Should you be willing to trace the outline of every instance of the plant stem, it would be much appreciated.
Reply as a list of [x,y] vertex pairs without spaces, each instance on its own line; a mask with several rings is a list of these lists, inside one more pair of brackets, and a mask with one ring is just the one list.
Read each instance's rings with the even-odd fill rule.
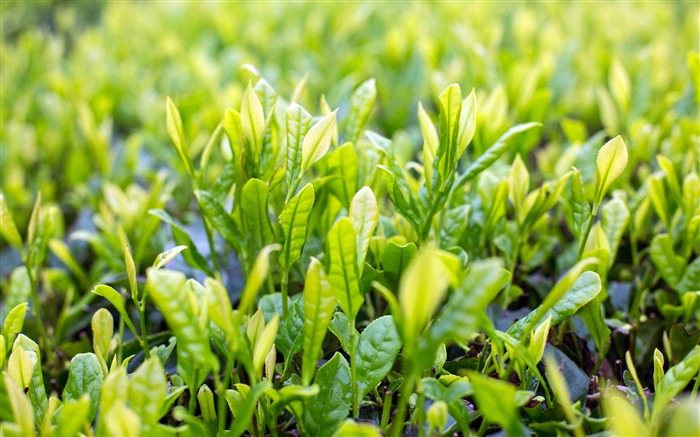
[[124,332],[124,318],[120,316],[119,321],[119,339],[117,351],[117,360],[118,364],[121,364],[123,358],[123,354]]
[[391,411],[392,403],[393,392],[389,390],[385,391],[385,396],[383,404],[382,413],[379,428],[386,433]]
[[401,389],[397,413],[392,424],[392,431],[391,435],[394,437],[400,437],[404,424],[404,419],[409,399],[412,393],[415,377],[412,368]]
[[589,218],[587,226],[582,236],[578,250],[577,257],[577,261],[580,261],[582,258],[586,244],[594,223],[594,220],[597,214],[598,206],[597,204],[594,204],[593,209]]
[[217,392],[218,390],[217,405],[217,410],[218,430],[219,434],[223,431],[226,425],[227,409],[225,397],[225,392],[228,388],[230,383],[232,364],[233,364],[231,359],[227,359],[224,374],[223,383],[219,380],[218,375],[216,375],[215,386],[218,382]]
[[145,356],[146,359],[150,358],[150,349],[148,343],[147,336],[146,321],[145,308],[145,304],[143,309],[138,305],[141,334],[141,337],[142,341],[141,341]]
[[349,321],[350,337],[350,347],[351,383],[351,387],[353,403],[353,418],[359,418],[359,401],[357,390],[356,360],[356,352],[355,329],[355,316]]
[[287,316],[288,310],[288,293],[289,271],[289,267],[283,269],[283,275],[281,281],[282,304],[283,312],[283,318]]

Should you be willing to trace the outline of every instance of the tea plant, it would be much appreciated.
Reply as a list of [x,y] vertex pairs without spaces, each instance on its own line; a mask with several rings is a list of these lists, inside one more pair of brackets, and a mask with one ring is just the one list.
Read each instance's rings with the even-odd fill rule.
[[[246,67],[240,92],[218,94],[205,107],[177,94],[158,102],[158,110],[140,119],[127,108],[107,108],[118,93],[112,88],[101,104],[74,102],[84,148],[66,155],[80,172],[50,184],[43,173],[31,178],[29,164],[16,170],[32,183],[20,189],[3,170],[0,227],[5,252],[16,258],[2,279],[0,422],[1,435],[377,436],[382,435],[684,435],[700,426],[697,395],[700,388],[700,204],[697,52],[666,80],[637,68],[634,76],[620,59],[598,60],[607,76],[575,110],[568,101],[587,95],[586,86],[565,90],[543,55],[513,66],[504,59],[505,86],[482,87],[489,74],[477,73],[467,93],[455,82],[429,98],[421,91],[403,96],[390,68],[401,47],[385,50],[389,64],[376,79],[364,75],[348,93],[332,89],[343,74],[319,79],[303,77],[282,94],[253,67]],[[76,133],[50,144],[44,169],[61,174],[52,162]],[[112,145],[110,113],[120,127],[138,130],[122,144]],[[13,127],[3,142],[3,156],[15,156],[20,128]],[[510,29],[525,35],[534,18],[522,8]],[[510,100],[509,83],[533,65],[537,66]],[[645,89],[666,99],[653,109],[638,94]],[[182,32],[194,35],[203,30],[200,14]],[[117,24],[107,21],[92,37],[105,39]],[[328,71],[363,70],[365,59],[350,67],[327,66]],[[400,13],[403,19],[420,16],[422,5]],[[119,155],[126,166],[112,173],[108,165]],[[65,65],[84,63],[78,48]],[[41,123],[64,124],[65,119],[40,116]],[[676,37],[660,31],[661,47]],[[105,7],[121,15],[130,10],[111,4]],[[65,11],[59,20],[82,19]],[[26,96],[32,85],[12,92]],[[124,105],[134,105],[129,89]],[[23,42],[41,37],[21,34]],[[155,88],[169,89],[169,79]]]

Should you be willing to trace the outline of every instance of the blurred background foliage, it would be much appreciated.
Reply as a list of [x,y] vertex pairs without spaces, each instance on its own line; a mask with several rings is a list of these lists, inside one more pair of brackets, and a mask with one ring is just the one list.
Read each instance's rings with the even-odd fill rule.
[[421,144],[415,108],[419,99],[435,113],[432,97],[452,81],[477,90],[481,122],[472,149],[478,155],[512,124],[528,121],[544,121],[545,129],[520,147],[523,154],[537,149],[537,166],[543,174],[553,173],[546,151],[584,140],[600,130],[623,135],[632,150],[631,162],[637,169],[629,177],[635,185],[653,170],[651,160],[660,149],[683,169],[683,155],[690,145],[676,143],[698,137],[697,63],[689,53],[698,51],[698,4],[693,2],[609,3],[559,2],[532,4],[476,3],[331,3],[273,4],[181,2],[2,2],[2,79],[0,151],[1,188],[21,230],[25,230],[35,195],[40,190],[45,202],[59,204],[68,225],[78,220],[81,209],[98,210],[104,180],[126,189],[132,182],[147,187],[159,183],[158,170],[180,167],[165,128],[165,97],[170,94],[181,111],[193,154],[200,152],[227,108],[238,104],[246,83],[260,74],[273,84],[280,95],[290,95],[306,73],[309,79],[300,103],[316,111],[322,93],[332,107],[341,106],[339,118],[347,114],[349,97],[355,87],[372,76],[377,80],[378,99],[369,127],[391,137],[410,157]]

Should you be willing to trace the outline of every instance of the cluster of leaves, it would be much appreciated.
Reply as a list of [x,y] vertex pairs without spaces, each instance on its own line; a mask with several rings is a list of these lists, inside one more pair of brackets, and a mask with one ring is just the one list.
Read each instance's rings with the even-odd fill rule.
[[[2,281],[0,428],[2,435],[256,435],[372,436],[477,434],[536,435],[682,435],[699,427],[697,392],[700,387],[700,209],[698,87],[699,56],[691,52],[684,72],[663,80],[638,69],[634,80],[624,62],[614,58],[606,67],[609,79],[572,119],[567,100],[586,93],[546,97],[558,75],[540,65],[511,106],[504,86],[485,94],[450,84],[424,105],[405,95],[415,123],[397,131],[385,113],[405,109],[400,100],[382,99],[375,79],[365,80],[344,97],[316,99],[303,78],[286,97],[249,67],[247,86],[196,112],[184,97],[158,103],[160,120],[138,137],[168,133],[175,162],[138,180],[128,165],[125,177],[107,177],[113,153],[108,118],[89,118],[99,103],[92,101],[78,124],[91,127],[90,154],[74,153],[101,169],[84,173],[66,185],[75,199],[89,199],[92,210],[71,215],[54,204],[55,191],[33,195],[34,207],[21,209],[27,192],[4,180],[0,203],[0,232],[8,252],[20,260]],[[646,89],[665,97],[659,110],[637,96]],[[527,35],[527,9],[514,28]],[[506,79],[514,80],[520,68],[506,63]],[[91,174],[104,176],[94,191],[86,181]],[[118,90],[108,88],[103,96],[112,99]],[[328,102],[343,101],[336,110]]]

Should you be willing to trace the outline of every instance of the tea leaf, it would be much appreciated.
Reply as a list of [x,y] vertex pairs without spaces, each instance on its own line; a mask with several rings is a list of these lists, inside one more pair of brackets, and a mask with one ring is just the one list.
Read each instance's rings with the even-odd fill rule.
[[91,405],[90,400],[90,396],[86,394],[82,396],[78,399],[73,401],[66,401],[63,406],[54,431],[54,435],[60,436],[69,435],[77,435],[83,428],[85,423],[88,419]]
[[368,187],[362,187],[352,199],[349,211],[349,216],[352,222],[355,234],[357,235],[357,255],[358,271],[361,275],[370,241],[379,220],[379,212],[376,199],[372,190]]
[[304,174],[310,166],[324,156],[328,150],[335,126],[337,110],[325,116],[310,128],[303,140],[302,147],[302,153],[300,173]]
[[513,139],[521,134],[541,125],[541,123],[534,122],[516,125],[507,131],[488,149],[472,163],[458,179],[454,184],[452,190],[454,192],[461,188],[467,182],[472,180],[480,173],[491,165],[506,152]]
[[328,188],[341,202],[347,208],[349,207],[352,195],[356,192],[359,171],[358,158],[352,143],[346,143],[329,155],[327,160],[328,166],[328,174],[338,176],[328,181]]
[[506,431],[508,435],[518,436],[524,435],[518,420],[518,415],[515,399],[516,391],[514,387],[506,382],[484,376],[479,373],[473,371],[468,373],[471,383],[474,388],[474,395],[477,405],[489,422],[496,423],[502,426]]
[[197,320],[198,312],[194,305],[195,301],[190,287],[186,285],[186,278],[182,273],[166,270],[149,269],[147,276],[146,289],[149,290],[149,295],[160,310],[171,330],[177,339],[178,351],[182,350],[190,355],[196,362],[216,368],[218,367],[218,362],[212,353],[209,344],[209,338],[207,334],[198,323],[191,322]]
[[166,392],[168,387],[163,367],[158,357],[152,356],[141,365],[132,375],[129,382],[128,396],[130,408],[136,413],[141,420],[142,431],[147,432],[153,429],[161,418],[161,408],[166,396]]
[[171,97],[166,97],[166,124],[168,133],[174,145],[180,159],[190,177],[193,177],[194,171],[189,155],[188,146],[185,136],[181,117],[177,108],[170,98]]
[[268,208],[268,201],[269,191],[266,183],[258,179],[250,179],[245,185],[242,190],[241,205],[244,226],[247,237],[244,241],[247,241],[250,247],[249,253],[255,253],[274,241],[274,237],[270,220]]
[[[268,380],[254,385],[245,396],[240,404],[238,411],[234,412],[234,420],[231,428],[229,431],[229,435],[235,437],[239,437],[250,427],[252,417],[258,401],[265,391],[271,387],[271,384]],[[227,402],[234,392],[233,390],[227,390],[226,394]]]
[[279,221],[283,229],[284,241],[284,246],[278,258],[281,266],[287,269],[300,258],[302,249],[306,241],[307,235],[307,225],[315,199],[314,189],[312,184],[308,184],[286,203],[279,217]]
[[21,237],[17,228],[11,212],[6,204],[4,195],[0,192],[0,233],[9,244],[21,253],[24,254],[24,248]]
[[238,311],[243,314],[246,314],[253,304],[259,290],[267,276],[269,268],[269,257],[271,253],[280,250],[281,246],[277,243],[263,247],[256,259],[248,277],[239,302]]
[[393,320],[392,316],[383,316],[376,319],[366,327],[360,336],[356,354],[357,370],[357,395],[361,399],[384,379],[392,367],[401,347],[401,341]]
[[[307,133],[311,125],[312,117],[304,108],[294,103],[288,107],[286,114],[287,159],[286,164],[286,183],[290,190],[296,180],[300,177],[301,171],[302,149],[303,139]],[[294,195],[296,193],[289,191],[288,196]]]
[[6,390],[12,412],[15,422],[19,425],[23,435],[35,435],[32,419],[34,416],[31,405],[21,388],[9,374],[3,374],[4,390]]
[[681,392],[697,374],[700,367],[700,346],[695,346],[683,359],[683,360],[668,370],[658,383],[654,400],[654,407],[652,413],[652,423],[658,423],[666,405],[670,402],[670,400]]
[[314,382],[320,386],[320,392],[316,397],[307,399],[304,412],[304,425],[307,435],[314,436],[332,435],[348,415],[351,406],[350,371],[348,363],[340,353],[336,353],[330,360],[319,369]]
[[472,141],[476,127],[476,122],[477,106],[475,90],[473,88],[467,98],[463,100],[460,116],[458,143],[459,147],[457,153],[457,158],[461,157],[469,143]]
[[420,251],[411,261],[402,277],[399,290],[399,302],[403,313],[402,339],[406,348],[412,348],[414,343],[436,310],[446,293],[449,283],[449,273],[437,249],[427,248]]
[[20,345],[13,349],[8,361],[8,374],[19,384],[22,389],[25,389],[29,387],[34,369],[36,363]]
[[681,256],[677,255],[673,248],[672,240],[668,234],[660,234],[653,238],[650,247],[650,252],[651,258],[659,270],[659,272],[665,281],[672,287],[676,289],[682,278],[685,261]]
[[628,161],[628,153],[625,143],[621,137],[617,136],[606,143],[601,147],[596,160],[596,185],[594,201],[594,205],[599,205],[612,183],[623,173]]
[[256,92],[253,88],[250,82],[249,82],[242,99],[240,115],[241,127],[244,135],[250,148],[251,158],[257,163],[262,151],[262,145],[265,127],[265,116],[263,110],[262,104]]
[[377,93],[375,83],[375,79],[372,78],[364,82],[356,89],[352,95],[350,103],[350,111],[347,118],[344,142],[345,141],[353,143],[357,142],[373,108]]
[[527,332],[537,326],[540,320],[552,316],[552,327],[576,313],[583,306],[594,299],[601,292],[601,284],[600,277],[597,273],[586,271],[577,276],[579,272],[594,261],[589,258],[578,263],[558,282],[539,307],[531,312],[525,317],[519,320],[508,329],[508,333],[514,337],[520,338],[523,332]]
[[93,334],[93,349],[96,354],[101,354],[104,360],[107,360],[109,353],[110,345],[113,334],[114,326],[114,321],[112,315],[105,308],[100,308],[93,316],[91,322],[91,326]]
[[85,394],[89,395],[89,399],[90,405],[88,417],[91,422],[94,419],[98,406],[100,390],[104,376],[101,365],[95,354],[89,353],[83,353],[77,355],[71,360],[68,380],[63,392],[63,399],[65,403],[71,400],[77,401]]
[[195,193],[199,206],[204,214],[223,238],[240,254],[244,253],[241,243],[242,239],[240,230],[232,218],[223,208],[215,198],[209,192],[198,190]]
[[321,264],[316,258],[312,258],[306,276],[304,292],[304,352],[302,364],[302,381],[303,385],[309,385],[311,381],[316,368],[316,364],[321,354],[323,341],[325,337],[335,304],[335,295]]
[[338,220],[328,232],[328,253],[330,261],[329,281],[335,292],[338,303],[349,318],[354,319],[364,301],[364,297],[360,290],[359,285],[356,236],[353,224],[350,218],[345,217]]

